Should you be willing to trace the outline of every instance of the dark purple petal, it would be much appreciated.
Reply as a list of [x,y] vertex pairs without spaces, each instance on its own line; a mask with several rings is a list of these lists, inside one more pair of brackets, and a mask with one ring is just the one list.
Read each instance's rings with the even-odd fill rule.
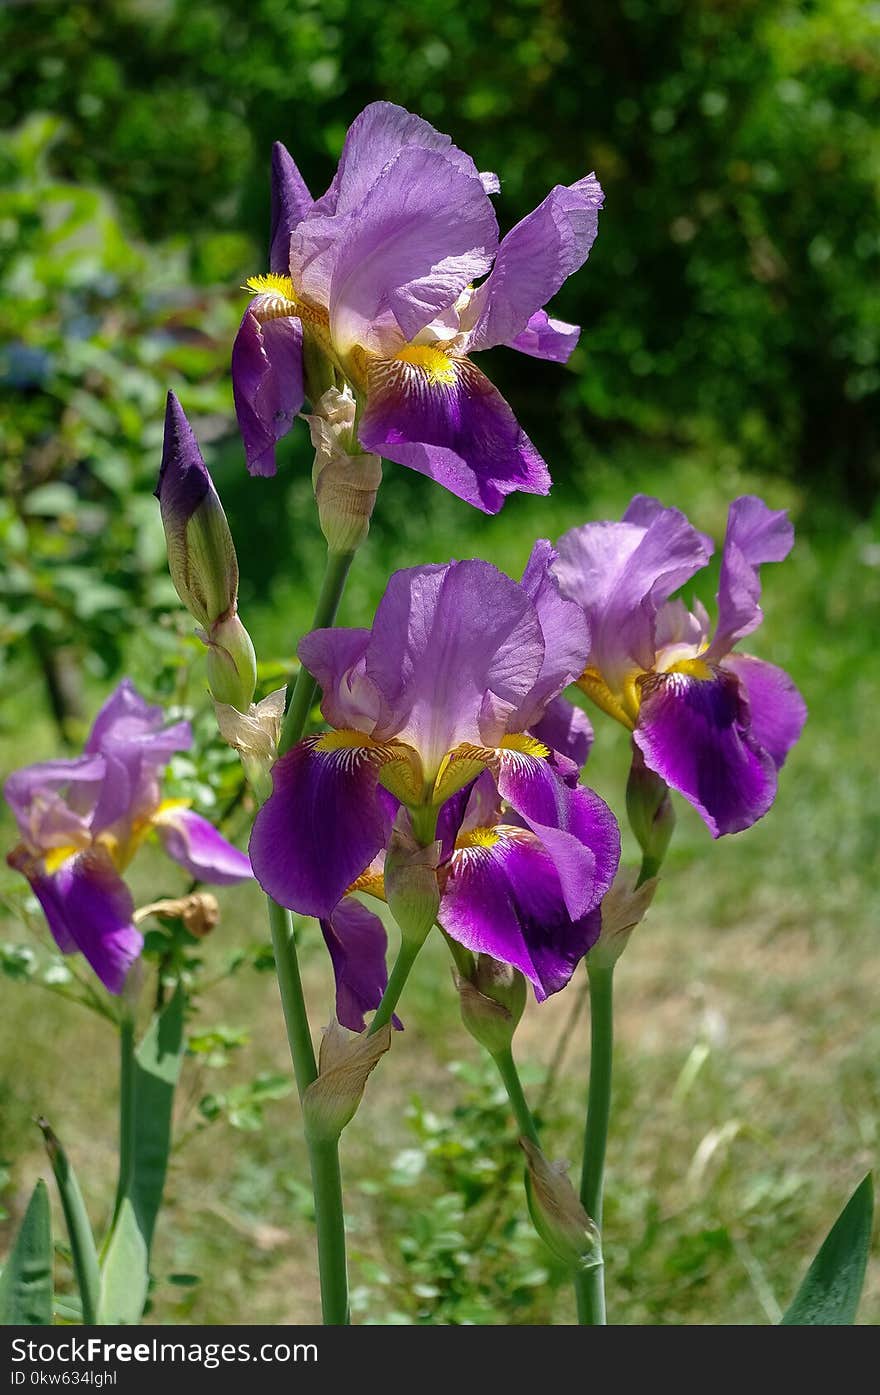
[[593,791],[583,786],[571,787],[543,760],[516,750],[500,750],[498,756],[496,780],[500,794],[525,821],[549,854],[557,870],[564,900],[570,917],[579,919],[597,907],[612,883],[620,859],[620,837],[618,825],[610,809]]
[[107,990],[115,994],[121,993],[129,969],[142,950],[143,938],[132,922],[134,907],[131,895],[103,848],[95,847],[68,859],[52,877],[38,875],[30,878],[33,890],[43,909],[56,942],[64,953],[81,951]]
[[282,142],[275,142],[272,150],[271,223],[269,261],[270,272],[288,276],[290,272],[290,238],[293,230],[311,210],[313,201],[306,185],[295,163]]
[[758,742],[750,726],[748,705],[744,700],[736,676],[716,669],[709,679],[681,673],[653,674],[642,686],[642,699],[634,739],[644,756],[647,766],[683,795],[700,813],[714,837],[746,829],[769,810],[776,793],[776,768],[773,758]]
[[462,320],[462,327],[470,330],[469,349],[482,349],[513,342],[528,326],[532,317],[559,289],[567,278],[585,262],[598,231],[598,217],[604,196],[593,174],[568,187],[557,185],[542,203],[503,238],[491,274],[474,294]]
[[435,838],[441,842],[440,863],[446,862],[451,855],[463,823],[470,799],[476,783],[472,782],[458,791],[441,806],[437,820]]
[[530,727],[530,734],[545,745],[553,752],[571,761],[578,772],[586,764],[594,737],[592,725],[585,711],[559,696],[549,704],[539,722]]
[[757,496],[743,496],[733,502],[730,508],[722,557],[718,596],[718,618],[715,635],[709,651],[713,658],[723,657],[737,641],[757,628],[763,619],[759,601],[761,586],[758,568],[764,562],[784,560],[793,546],[794,530],[785,510],[773,511]]
[[560,539],[555,569],[564,593],[578,601],[586,613],[591,632],[590,666],[598,669],[613,690],[619,690],[633,670],[646,671],[654,666],[656,654],[655,622],[659,610],[668,597],[708,562],[712,549],[711,542],[693,528],[680,510],[664,508],[658,501],[637,495],[620,523],[607,522],[588,524],[570,531]]
[[771,756],[777,768],[781,768],[789,751],[798,740],[807,716],[807,710],[805,702],[789,675],[781,668],[748,655],[732,654],[722,661],[722,668],[733,672],[745,690],[749,711],[749,725],[752,736]]
[[385,845],[391,827],[385,807],[377,796],[378,759],[375,751],[338,743],[334,732],[326,736],[307,738],[293,748],[273,766],[273,792],[256,816],[249,848],[252,870],[263,889],[276,901],[302,914],[328,918],[350,886]]
[[[379,917],[352,897],[345,897],[335,908],[329,918],[321,918],[320,925],[331,958],[336,984],[336,1016],[341,1025],[355,1032],[363,1032],[366,1026],[363,1013],[377,1009],[387,984],[387,969],[386,960],[387,938],[384,926]],[[400,1029],[400,1020],[394,1017],[394,1025]]]
[[172,806],[160,810],[153,822],[166,853],[198,880],[218,885],[232,884],[253,876],[248,857],[229,843],[206,819],[186,808]]
[[598,907],[574,919],[568,912],[556,865],[548,850],[528,831],[503,825],[484,832],[480,842],[455,850],[442,896],[439,920],[446,932],[474,953],[485,953],[520,970],[534,985],[539,1001],[566,985],[577,963],[597,940],[602,922]]
[[328,724],[336,728],[359,730],[372,735],[380,715],[381,698],[374,685],[366,675],[366,652],[371,632],[365,629],[335,628],[314,630],[301,639],[297,652],[301,661],[322,689],[321,710]]
[[435,130],[427,121],[397,105],[387,102],[374,102],[365,107],[349,127],[336,173],[327,192],[314,207],[318,214],[344,213],[358,208],[384,169],[406,148],[412,146],[440,154],[457,170],[482,180],[488,192],[497,191],[497,178],[491,175],[478,175],[473,160],[452,143],[451,137]]
[[562,690],[583,673],[590,647],[589,628],[583,610],[576,601],[562,595],[558,579],[552,570],[557,554],[548,541],[540,540],[535,543],[521,582],[522,587],[535,606],[544,637],[545,655],[539,679],[517,714],[524,727],[533,725],[540,717],[546,707]]
[[170,390],[167,395],[162,459],[158,483],[155,493],[160,502],[163,523],[166,529],[182,529],[206,496],[216,492],[203,458],[195,435],[176,395]]
[[486,562],[466,561],[442,566],[428,566],[399,571],[391,577],[377,611],[366,656],[366,673],[384,700],[377,734],[383,739],[397,737],[419,751],[428,773],[433,774],[447,753],[462,742],[498,744],[504,732],[503,722],[495,733],[484,731],[486,694],[492,694],[505,714],[518,706],[537,680],[544,658],[543,638],[535,608],[520,586]]
[[[474,278],[487,272],[497,243],[497,224],[492,206],[476,173],[465,173],[438,152],[408,146],[387,166],[372,185],[355,215],[343,214],[332,220],[307,220],[293,237],[292,255],[303,290],[321,303],[328,273],[331,338],[339,354],[346,355],[356,344],[374,352],[392,352],[413,338],[442,311],[451,306]],[[340,222],[338,238],[328,241],[331,225]],[[324,248],[318,258],[311,249]]]
[[529,356],[561,363],[566,363],[576,347],[581,333],[580,327],[551,317],[542,309],[531,316],[526,327],[509,342],[510,347]]
[[466,359],[449,359],[449,381],[435,381],[422,366],[397,360],[376,361],[371,368],[367,405],[358,433],[363,448],[427,475],[459,497],[487,513],[498,513],[508,494],[517,490],[534,494],[548,494],[551,485],[547,466],[516,420],[510,406],[482,373]]
[[304,402],[301,324],[298,319],[283,316],[260,322],[250,306],[245,312],[233,346],[232,357],[232,374],[234,401],[249,472],[253,475],[270,476],[276,473],[275,446],[289,431]]

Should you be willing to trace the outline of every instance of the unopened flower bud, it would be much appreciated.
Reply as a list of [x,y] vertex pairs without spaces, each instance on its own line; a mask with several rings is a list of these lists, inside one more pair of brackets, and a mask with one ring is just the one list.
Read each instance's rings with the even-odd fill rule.
[[440,897],[437,875],[441,846],[439,840],[421,847],[407,827],[398,825],[392,831],[384,866],[384,885],[387,902],[400,929],[403,940],[413,944],[421,944],[435,922],[439,911]]
[[648,875],[655,875],[659,870],[665,857],[675,827],[675,815],[666,782],[646,766],[641,750],[633,741],[633,754],[626,792],[627,813],[632,830],[642,850]]
[[644,917],[653,899],[658,883],[658,878],[652,877],[637,886],[637,873],[632,869],[621,869],[601,905],[601,930],[599,938],[587,955],[587,965],[611,969],[626,947],[633,929]]
[[548,1161],[539,1147],[527,1138],[519,1138],[527,1159],[527,1195],[530,1215],[538,1233],[554,1254],[572,1270],[581,1271],[595,1266],[602,1259],[599,1231],[584,1209],[572,1186],[564,1163]]
[[237,614],[233,613],[216,622],[206,631],[201,632],[201,637],[208,646],[206,661],[209,689],[215,701],[235,708],[242,713],[249,712],[256,684],[256,657],[251,639]]
[[314,414],[306,416],[315,452],[313,483],[321,528],[331,553],[353,553],[366,538],[382,474],[379,456],[360,452],[355,431],[356,402],[352,394],[330,387],[318,400]]
[[166,408],[163,455],[156,495],[159,500],[166,540],[170,573],[179,597],[196,621],[206,629],[235,608],[238,586],[238,566],[232,538],[223,508],[191,427],[176,396],[169,391]]
[[462,1020],[465,1027],[478,1043],[494,1056],[510,1048],[514,1033],[525,1008],[527,989],[525,978],[520,971],[485,954],[477,954],[473,974],[469,977],[454,975],[459,994]]
[[338,1138],[359,1107],[369,1075],[391,1044],[392,1029],[390,1023],[371,1034],[367,1031],[353,1036],[334,1019],[324,1031],[319,1054],[319,1073],[317,1078],[306,1090],[303,1097],[303,1111],[308,1133],[313,1138],[330,1141]]
[[286,689],[281,687],[256,704],[251,704],[246,713],[230,705],[215,701],[215,710],[221,737],[238,752],[250,784],[261,803],[271,792],[270,769],[276,758],[285,707]]
[[197,892],[178,898],[166,898],[139,908],[134,912],[133,921],[138,924],[150,915],[154,914],[160,917],[180,921],[188,932],[196,938],[205,938],[218,924],[220,916],[219,905],[215,896],[207,892]]

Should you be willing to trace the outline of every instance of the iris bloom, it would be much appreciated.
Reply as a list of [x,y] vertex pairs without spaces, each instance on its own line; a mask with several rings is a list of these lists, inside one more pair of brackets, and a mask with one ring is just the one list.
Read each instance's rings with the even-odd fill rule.
[[[338,377],[350,383],[363,409],[356,432],[361,448],[424,473],[484,512],[496,513],[512,490],[546,495],[551,481],[545,464],[517,422],[509,405],[471,360],[470,353],[503,344],[538,358],[566,362],[578,341],[579,327],[550,318],[543,306],[586,260],[596,235],[603,194],[592,173],[569,187],[556,185],[541,204],[499,242],[496,217],[488,195],[499,189],[497,176],[478,172],[472,160],[424,120],[394,105],[380,101],[367,107],[350,126],[335,176],[325,195],[313,201],[289,153],[278,143],[273,151],[273,209],[269,275],[252,278],[247,286],[254,294],[234,344],[232,367],[236,407],[250,472],[263,475],[275,474],[275,443],[289,431],[307,390],[314,401]],[[317,386],[309,376],[321,360],[330,374]]]
[[381,893],[381,866],[395,818],[436,832],[441,845],[441,922],[462,945],[520,968],[542,997],[560,988],[599,933],[598,904],[612,882],[619,858],[619,834],[613,815],[597,795],[577,783],[578,767],[587,754],[588,723],[557,695],[583,671],[590,639],[580,607],[562,598],[548,568],[554,554],[547,542],[537,543],[520,585],[482,561],[467,561],[400,571],[392,576],[370,629],[320,629],[302,639],[298,654],[323,689],[322,712],[333,730],[304,739],[274,765],[274,791],[257,816],[249,848],[256,878],[272,897],[292,909],[321,919],[337,972],[339,1021],[359,1030],[364,1009],[377,1006],[384,983],[384,932],[376,918],[346,894],[359,889]]
[[167,854],[197,879],[223,885],[252,876],[248,857],[230,845],[207,821],[187,808],[185,800],[161,800],[159,776],[172,755],[191,746],[191,729],[186,721],[164,726],[161,708],[148,705],[126,678],[98,712],[82,757],[38,763],[11,774],[3,789],[18,824],[22,842],[8,855],[9,864],[27,876],[62,953],[81,952],[110,992],[120,993],[129,969],[141,951],[143,939],[133,922],[134,903],[122,875],[146,837],[155,830]]
[[767,662],[733,651],[735,644],[761,624],[759,567],[764,562],[784,560],[793,545],[793,528],[784,511],[772,511],[756,496],[739,497],[730,507],[721,565],[714,636],[705,609],[698,601],[690,612],[682,600],[668,598],[710,560],[714,544],[694,529],[682,513],[645,496],[635,496],[621,522],[592,523],[572,530],[561,539],[555,570],[564,594],[580,602],[593,634],[589,662],[578,684],[600,707],[629,728],[648,768],[692,802],[715,837],[747,828],[770,809],[777,789],[777,773],[799,736],[806,717],[805,703],[787,673]]

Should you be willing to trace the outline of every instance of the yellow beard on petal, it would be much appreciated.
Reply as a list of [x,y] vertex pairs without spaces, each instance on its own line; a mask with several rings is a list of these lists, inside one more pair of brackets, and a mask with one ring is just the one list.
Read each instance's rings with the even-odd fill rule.
[[457,837],[455,847],[459,849],[478,847],[487,848],[494,847],[501,840],[501,836],[495,827],[482,826],[474,828],[462,833]]
[[550,748],[535,738],[525,733],[514,733],[503,738],[500,744],[501,749],[517,751],[541,759],[547,759],[550,755]]
[[410,344],[400,350],[393,361],[409,364],[421,371],[431,386],[454,384],[456,376],[454,363],[450,355],[435,346]]

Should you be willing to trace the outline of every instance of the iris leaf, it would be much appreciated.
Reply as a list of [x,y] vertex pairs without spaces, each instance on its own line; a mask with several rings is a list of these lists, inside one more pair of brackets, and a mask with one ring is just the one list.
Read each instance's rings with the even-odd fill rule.
[[48,1192],[44,1180],[39,1180],[36,1185],[14,1244],[0,1279],[0,1326],[28,1325],[47,1326],[52,1325],[53,1301],[53,1252]]
[[872,1232],[873,1204],[872,1178],[870,1172],[856,1189],[821,1246],[791,1304],[781,1319],[781,1325],[851,1325],[855,1319],[864,1279]]

